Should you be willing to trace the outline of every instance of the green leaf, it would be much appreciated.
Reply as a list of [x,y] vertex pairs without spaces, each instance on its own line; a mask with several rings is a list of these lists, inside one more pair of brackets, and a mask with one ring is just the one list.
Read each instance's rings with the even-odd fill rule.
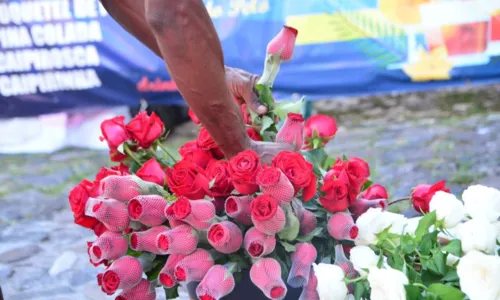
[[167,299],[175,299],[179,297],[178,290],[178,286],[174,286],[173,288],[165,288],[166,296]]
[[323,167],[324,170],[328,170],[335,164],[336,160],[336,159],[332,157],[328,157],[325,161]]
[[459,278],[456,269],[448,269],[448,270],[443,278],[444,281],[449,282],[458,282]]
[[344,161],[348,161],[349,160],[347,156],[344,154],[343,153],[342,160]]
[[415,270],[416,269],[408,265],[407,269],[408,268],[407,276],[410,282],[417,282],[420,278],[420,274]]
[[433,255],[431,259],[427,261],[427,262],[424,266],[424,267],[438,275],[442,275],[444,276],[446,272],[446,258],[445,254],[440,251],[439,249],[435,249],[434,251],[433,249]]
[[314,171],[315,173],[320,175],[322,174],[321,169],[321,168],[325,162],[328,157],[324,149],[322,148],[318,148],[320,149],[317,149],[301,151],[301,153],[307,160],[313,164]]
[[300,222],[298,218],[296,217],[291,208],[289,205],[287,210],[286,208],[286,223],[284,229],[279,232],[278,235],[281,239],[290,241],[294,241],[297,237],[299,233],[300,229]]
[[397,251],[395,255],[391,254],[392,253],[387,254],[388,262],[389,265],[393,268],[398,270],[402,270],[405,263],[404,259],[400,256],[398,252]]
[[280,118],[281,119],[285,119],[288,113],[296,113],[300,114],[302,109],[303,103],[305,98],[303,97],[298,101],[290,101],[280,102],[276,104],[273,110],[274,114]]
[[463,300],[465,296],[463,292],[456,288],[451,286],[439,283],[434,283],[429,286],[428,291],[429,292],[440,297],[441,299],[452,300]]
[[164,266],[166,262],[167,258],[167,256],[165,255],[163,256],[156,256],[155,261],[154,259],[152,269],[147,272],[146,273],[148,280],[152,281],[157,279],[159,274],[161,270]]
[[432,284],[440,281],[442,277],[433,273],[430,271],[424,271],[423,273],[422,271],[421,279],[422,283],[426,286],[428,286]]
[[258,92],[259,96],[259,102],[265,105],[271,110],[273,109],[274,101],[273,97],[272,96],[271,88],[267,85],[261,84],[256,84],[255,87]]
[[414,252],[415,250],[415,246],[414,242],[413,237],[408,234],[406,234],[401,237],[401,247],[402,251],[406,254],[410,254]]
[[361,190],[361,192],[365,191],[366,190],[372,185],[373,185],[374,182],[370,180],[367,180],[364,184]]
[[138,257],[142,255],[142,252],[135,251],[129,248],[126,253],[126,256],[132,256],[137,258]]
[[461,241],[457,239],[453,240],[441,249],[444,251],[456,256],[461,257],[462,255],[462,248]]
[[318,227],[312,231],[312,232],[305,236],[298,237],[296,240],[300,242],[309,242],[315,237],[322,233],[323,229],[324,228]]
[[360,300],[362,297],[365,291],[364,285],[360,282],[356,282],[354,286],[354,296],[355,300]]
[[416,286],[412,285],[405,285],[406,295],[406,299],[409,300],[418,300],[422,298],[420,290],[420,288]]
[[273,125],[274,125],[274,120],[270,117],[266,115],[265,115],[263,116],[262,117],[262,125],[260,133],[262,135],[268,129]]
[[419,222],[419,224],[415,232],[416,240],[420,241],[423,236],[429,232],[429,228],[436,222],[436,212],[434,211],[425,215]]
[[135,174],[139,169],[141,167],[136,161],[132,160],[130,164],[130,167],[129,168],[131,173]]
[[422,254],[426,255],[430,254],[431,250],[437,247],[437,237],[439,232],[437,231],[433,231],[435,232],[428,233],[423,236],[421,242],[420,246]]
[[251,118],[253,126],[254,125],[260,125],[260,117],[257,113],[250,109],[247,110],[249,111]]
[[288,243],[284,241],[280,241],[281,244],[285,250],[285,251],[290,252],[295,252],[296,250],[296,246]]

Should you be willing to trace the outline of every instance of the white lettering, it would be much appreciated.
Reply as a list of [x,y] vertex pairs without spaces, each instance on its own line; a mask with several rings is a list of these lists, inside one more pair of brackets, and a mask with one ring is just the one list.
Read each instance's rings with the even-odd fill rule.
[[33,44],[30,35],[26,26],[7,26],[0,28],[0,48],[6,49],[10,48],[14,48],[31,47]]
[[12,23],[19,25],[23,23],[37,22],[61,20],[68,20],[72,18],[71,13],[69,0],[39,0],[37,1],[27,1],[3,3],[0,4],[0,24],[6,25]]
[[73,0],[73,2],[74,14],[75,18],[93,18],[98,17],[98,6],[96,0]]
[[56,23],[36,24],[31,27],[31,33],[33,41],[36,46],[46,46],[65,45],[75,43],[97,42],[102,41],[102,31],[99,22],[94,20],[95,21],[83,22],[76,22]]

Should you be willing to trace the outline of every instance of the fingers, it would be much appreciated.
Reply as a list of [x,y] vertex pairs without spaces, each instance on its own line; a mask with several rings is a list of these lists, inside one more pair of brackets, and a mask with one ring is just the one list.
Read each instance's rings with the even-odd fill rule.
[[251,110],[260,115],[266,114],[268,112],[268,108],[259,101],[258,94],[255,88],[254,88],[256,83],[258,79],[258,77],[254,75],[253,74],[251,79],[248,83],[247,87],[245,90],[245,95],[244,99],[247,104]]

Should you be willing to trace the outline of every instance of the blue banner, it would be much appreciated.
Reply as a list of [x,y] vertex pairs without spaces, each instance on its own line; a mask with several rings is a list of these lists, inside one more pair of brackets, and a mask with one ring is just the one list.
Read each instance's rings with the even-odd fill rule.
[[[307,100],[386,93],[417,91],[469,84],[486,84],[500,81],[500,0],[397,0],[204,0],[223,44],[226,65],[241,68],[257,74],[262,72],[266,46],[284,24],[297,28],[299,32],[294,57],[291,62],[283,64],[274,86],[276,99],[285,99],[305,95]],[[54,0],[34,1],[0,0],[0,117],[29,116],[91,106],[137,105],[142,97],[152,104],[177,104],[183,102],[161,59],[127,33],[106,13],[97,0]]]

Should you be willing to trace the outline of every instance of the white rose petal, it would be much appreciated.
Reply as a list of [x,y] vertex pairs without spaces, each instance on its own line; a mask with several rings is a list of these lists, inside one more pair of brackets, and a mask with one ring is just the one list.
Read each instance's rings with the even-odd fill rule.
[[496,222],[492,224],[497,228],[497,242],[500,243],[500,221]]
[[410,236],[415,236],[415,232],[418,227],[419,223],[419,221],[424,217],[417,217],[413,218],[409,218],[407,222],[407,224],[405,228],[405,233],[412,235]]
[[462,246],[462,250],[466,253],[473,250],[483,251],[486,253],[493,254],[496,248],[497,234],[497,227],[486,220],[480,219],[473,219],[458,225],[456,230],[457,234],[457,238],[461,240]]
[[370,300],[406,300],[406,293],[404,285],[408,284],[408,279],[405,274],[398,270],[392,269],[383,269],[371,268],[367,278],[371,288]]
[[[452,254],[448,254],[446,258],[446,265],[452,267],[450,266],[454,266],[460,259],[461,258],[456,256]],[[445,253],[444,251],[443,253]]]
[[357,239],[355,241],[355,245],[370,245],[378,243],[376,235],[391,225],[390,232],[392,233],[401,234],[406,226],[407,220],[403,215],[382,211],[382,208],[370,208],[356,220],[356,224],[359,230]]
[[499,282],[500,276],[500,257],[496,256],[487,255],[478,251],[471,251],[461,258],[457,267],[457,272],[460,282],[461,290],[472,300],[495,300],[500,299],[500,286]]
[[363,269],[369,269],[377,266],[379,258],[372,249],[367,246],[363,245],[353,247],[350,251],[350,261],[352,262],[354,269],[362,276],[364,276],[368,273]]
[[450,228],[455,227],[465,216],[465,210],[463,204],[452,194],[440,191],[438,191],[433,197],[430,202],[429,206],[431,211],[435,211],[438,220],[444,220],[444,228]]
[[313,264],[314,272],[317,278],[318,283],[317,286],[317,290],[320,300],[344,300],[348,298],[348,290],[346,285],[344,281],[344,272],[339,266],[330,264],[325,264],[322,263],[318,264]]
[[463,192],[462,197],[464,204],[465,209],[467,214],[473,218],[484,219],[493,222],[497,221],[500,216],[500,191],[494,188],[488,187],[481,185],[475,185],[469,187]]

